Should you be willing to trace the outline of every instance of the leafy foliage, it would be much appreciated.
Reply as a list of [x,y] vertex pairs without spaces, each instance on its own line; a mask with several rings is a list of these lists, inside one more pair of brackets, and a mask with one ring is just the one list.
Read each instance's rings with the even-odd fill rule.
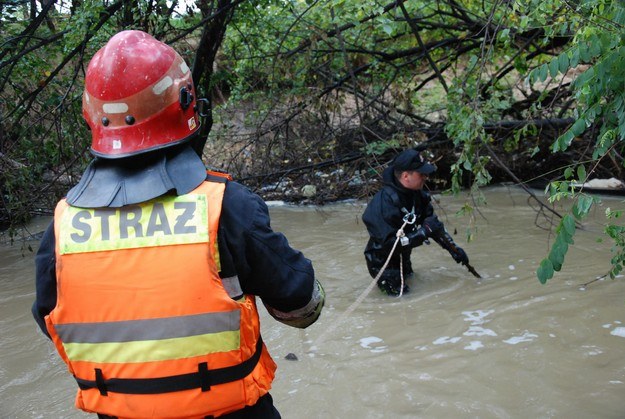
[[[614,245],[612,248],[613,256],[611,260],[612,268],[610,272],[610,277],[614,279],[619,274],[622,272],[625,265],[625,227],[614,224],[609,224],[605,229],[605,233],[614,241]],[[623,215],[623,211],[614,211],[609,208],[606,211],[606,217],[610,220],[615,220]]]
[[[625,55],[625,40],[622,29],[625,17],[625,9],[621,2],[599,1],[581,1],[575,6],[565,3],[560,6],[574,19],[568,19],[567,30],[575,30],[574,42],[556,57],[536,68],[529,75],[529,81],[534,83],[564,75],[571,69],[582,68],[582,73],[573,81],[572,86],[578,106],[575,113],[575,123],[553,143],[552,153],[564,152],[590,128],[596,129],[597,133],[592,159],[595,166],[605,157],[618,158],[621,154],[625,137],[625,106],[623,86],[625,81],[624,65]],[[543,260],[537,273],[539,280],[543,283],[553,276],[553,271],[558,271],[568,250],[564,244],[571,242],[574,229],[571,216],[567,214],[559,225],[557,236],[547,259]],[[551,200],[566,198],[574,200],[572,214],[579,222],[584,219],[593,203],[597,201],[572,186],[571,181],[552,183],[549,189]],[[608,223],[606,234],[614,240],[616,254],[612,260],[611,277],[615,276],[622,268],[623,241],[620,227],[610,223],[615,214],[607,212]],[[577,183],[582,184],[590,177],[580,165],[577,172]],[[547,35],[555,36],[557,31],[562,29],[557,26],[551,27],[545,26],[544,30]],[[572,168],[567,168],[564,174],[567,179],[572,178]]]
[[[0,49],[0,166],[0,226],[18,225],[43,210],[49,213],[55,201],[75,182],[89,159],[89,136],[81,119],[82,80],[87,61],[111,35],[122,29],[142,29],[174,45],[193,67],[198,92],[209,97],[212,109],[201,127],[210,140],[203,152],[208,165],[226,169],[250,186],[265,191],[268,182],[323,183],[321,201],[348,196],[366,196],[374,189],[382,168],[399,149],[411,147],[427,148],[437,159],[441,174],[451,172],[451,178],[434,179],[434,188],[470,192],[462,213],[474,216],[474,203],[481,201],[479,189],[495,180],[527,181],[553,167],[565,167],[561,176],[547,188],[551,202],[570,201],[574,208],[559,223],[551,250],[536,274],[543,283],[561,269],[577,228],[597,201],[578,187],[593,176],[621,170],[625,129],[623,3],[604,0],[520,0],[513,2],[474,1],[314,0],[199,0],[191,7],[173,7],[178,3],[161,0],[115,1],[45,2],[31,10],[32,3],[6,2],[0,6],[0,22],[5,38]],[[614,223],[618,213],[608,213],[606,233],[615,243],[613,273],[622,268],[622,232]],[[513,172],[522,162],[525,177]],[[365,187],[353,190],[354,178]]]

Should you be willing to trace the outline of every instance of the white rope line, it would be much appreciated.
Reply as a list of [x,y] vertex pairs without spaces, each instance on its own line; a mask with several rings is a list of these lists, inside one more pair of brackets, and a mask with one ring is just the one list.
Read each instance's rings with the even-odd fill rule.
[[[361,304],[364,299],[375,285],[380,277],[382,275],[390,261],[396,248],[397,244],[404,235],[403,230],[407,224],[413,224],[407,220],[405,220],[401,228],[397,231],[396,236],[397,237],[390,252],[389,256],[378,274],[368,286],[361,294],[336,321],[329,326],[315,341],[311,347],[310,352],[315,351],[320,344],[324,341],[327,336],[355,310],[357,306]],[[403,271],[401,277],[401,289],[398,297],[401,297],[403,290]],[[402,262],[401,255],[400,256],[400,266]],[[401,271],[401,265],[400,267],[400,273]]]
[[402,296],[403,294],[404,284],[403,265],[403,253],[400,252],[400,281],[401,279],[400,285],[400,289],[399,293],[398,298]]

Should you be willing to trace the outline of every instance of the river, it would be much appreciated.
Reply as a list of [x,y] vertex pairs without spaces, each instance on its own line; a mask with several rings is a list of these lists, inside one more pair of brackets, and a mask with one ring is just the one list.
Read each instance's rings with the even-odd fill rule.
[[[303,331],[274,322],[261,307],[263,337],[279,368],[271,393],[283,418],[625,418],[625,280],[603,279],[581,286],[609,272],[610,244],[602,235],[605,208],[625,209],[622,199],[605,196],[576,235],[562,271],[544,285],[539,283],[535,273],[541,259],[546,256],[552,236],[544,228],[548,221],[528,205],[527,194],[518,188],[498,186],[485,190],[486,205],[481,206],[472,225],[468,216],[456,216],[467,197],[440,196],[436,211],[464,250],[483,279],[476,279],[436,244],[415,249],[412,260],[416,276],[409,283],[411,291],[398,299],[382,295],[376,287],[365,293],[372,281],[366,270],[362,252],[368,236],[360,219],[365,202],[353,202],[314,207],[271,206],[272,227],[288,236],[290,244],[311,259],[328,296],[320,321]],[[50,344],[38,330],[29,312],[34,296],[34,255],[38,241],[0,246],[0,326],[0,419],[93,418],[73,408],[75,384]],[[28,227],[31,232],[42,231],[50,219],[41,218]],[[470,243],[466,240],[467,227],[476,235]],[[285,359],[292,353],[298,360]]]

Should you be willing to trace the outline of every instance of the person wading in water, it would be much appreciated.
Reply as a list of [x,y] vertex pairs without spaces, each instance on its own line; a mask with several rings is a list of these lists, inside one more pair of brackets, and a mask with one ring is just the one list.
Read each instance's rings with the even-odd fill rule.
[[[384,187],[375,194],[365,209],[362,218],[369,234],[369,239],[364,252],[366,262],[370,275],[374,278],[380,274],[377,284],[382,291],[395,297],[410,290],[405,281],[414,275],[410,258],[412,249],[421,245],[431,238],[437,242],[442,248],[448,251],[456,262],[469,266],[469,259],[464,250],[456,245],[442,223],[434,212],[429,193],[423,190],[429,175],[435,171],[436,167],[428,161],[415,149],[407,149],[400,153],[383,172]],[[391,256],[391,251],[397,239],[397,233],[404,223],[403,236]],[[389,262],[383,273],[379,273],[389,257]]]

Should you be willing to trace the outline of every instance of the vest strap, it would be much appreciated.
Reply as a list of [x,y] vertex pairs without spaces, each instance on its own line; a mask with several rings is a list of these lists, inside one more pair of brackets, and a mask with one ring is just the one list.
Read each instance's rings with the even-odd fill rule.
[[211,386],[210,374],[208,368],[207,362],[203,362],[198,365],[198,370],[200,381],[200,387],[202,391],[202,392],[209,391]]
[[241,380],[250,374],[255,368],[261,356],[263,345],[262,339],[260,336],[256,345],[256,351],[250,358],[237,365],[218,369],[209,370],[206,363],[199,364],[197,372],[166,377],[130,379],[122,378],[103,379],[101,370],[96,369],[96,380],[86,380],[74,376],[80,389],[85,390],[97,388],[104,397],[109,392],[128,394],[155,394],[189,390],[198,388],[204,391],[209,391],[211,386]]
[[105,381],[103,377],[102,370],[96,367],[95,372],[95,381],[96,385],[99,390],[101,395],[106,396],[107,396],[107,389]]

